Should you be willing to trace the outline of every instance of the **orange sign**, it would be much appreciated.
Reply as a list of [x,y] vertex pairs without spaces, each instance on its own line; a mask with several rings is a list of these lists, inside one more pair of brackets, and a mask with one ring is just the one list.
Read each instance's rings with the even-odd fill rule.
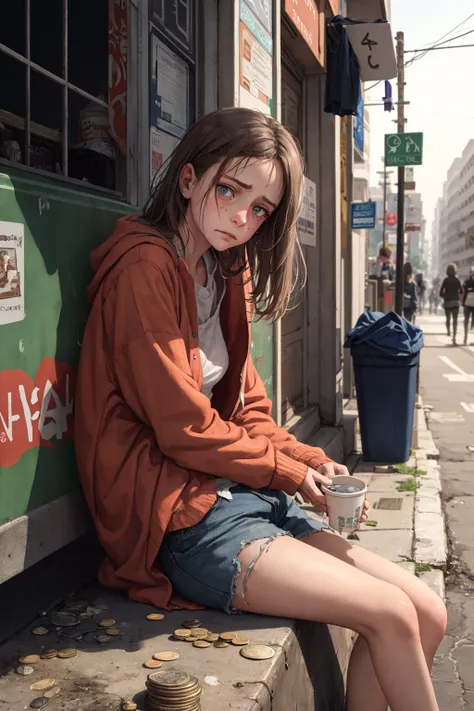
[[285,0],[284,8],[286,14],[299,33],[320,63],[324,66],[324,12],[320,12],[316,4],[315,0]]

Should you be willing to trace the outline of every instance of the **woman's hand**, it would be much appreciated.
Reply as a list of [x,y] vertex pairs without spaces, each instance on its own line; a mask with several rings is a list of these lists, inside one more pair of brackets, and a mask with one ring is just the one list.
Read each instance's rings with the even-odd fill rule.
[[[325,494],[319,488],[316,484],[322,484],[326,486],[331,485],[333,476],[342,475],[349,475],[348,469],[343,465],[334,462],[330,462],[320,466],[316,470],[309,468],[305,479],[300,486],[298,490],[306,503],[309,503],[319,510],[327,513],[327,506]],[[360,521],[363,522],[368,520],[368,514],[369,504],[366,499],[364,503],[364,509]]]

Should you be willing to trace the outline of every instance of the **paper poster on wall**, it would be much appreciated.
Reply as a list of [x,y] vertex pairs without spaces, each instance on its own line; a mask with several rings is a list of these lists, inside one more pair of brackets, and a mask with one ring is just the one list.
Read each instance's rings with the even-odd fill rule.
[[179,139],[155,128],[152,126],[150,130],[150,181],[153,182],[157,172],[159,172],[161,168],[171,155]]
[[316,184],[304,176],[302,205],[297,224],[297,230],[301,243],[308,246],[316,247]]
[[271,114],[273,81],[272,76],[272,57],[258,41],[245,24],[241,21],[240,26],[240,105],[260,110],[266,113]]
[[[247,4],[249,8],[255,15],[269,33],[272,34],[272,9],[270,0],[246,0],[246,4]],[[241,0],[242,2],[245,0]]]
[[189,65],[154,35],[152,39],[152,80],[150,108],[151,115],[150,120],[151,125],[180,138],[184,135],[189,125]]
[[25,315],[24,302],[24,223],[0,221],[0,326],[24,320]]

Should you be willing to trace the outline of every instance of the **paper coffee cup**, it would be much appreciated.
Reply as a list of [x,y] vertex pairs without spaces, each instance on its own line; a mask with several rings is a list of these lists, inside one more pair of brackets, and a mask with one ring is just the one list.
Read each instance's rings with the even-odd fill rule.
[[337,475],[332,478],[332,485],[339,485],[357,487],[358,491],[351,493],[345,493],[332,491],[323,485],[321,487],[326,497],[326,502],[328,507],[329,525],[341,533],[344,532],[352,532],[358,529],[363,509],[367,491],[367,487],[364,481],[355,477],[347,475]]

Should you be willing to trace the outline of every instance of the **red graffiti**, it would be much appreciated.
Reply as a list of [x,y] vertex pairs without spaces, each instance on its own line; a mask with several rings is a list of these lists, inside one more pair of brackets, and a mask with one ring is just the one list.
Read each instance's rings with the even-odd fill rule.
[[76,376],[74,369],[68,363],[57,363],[52,357],[42,359],[34,380],[22,370],[0,370],[0,466],[9,467],[16,463],[27,450],[36,447],[55,447],[62,440],[73,440],[73,410]]

